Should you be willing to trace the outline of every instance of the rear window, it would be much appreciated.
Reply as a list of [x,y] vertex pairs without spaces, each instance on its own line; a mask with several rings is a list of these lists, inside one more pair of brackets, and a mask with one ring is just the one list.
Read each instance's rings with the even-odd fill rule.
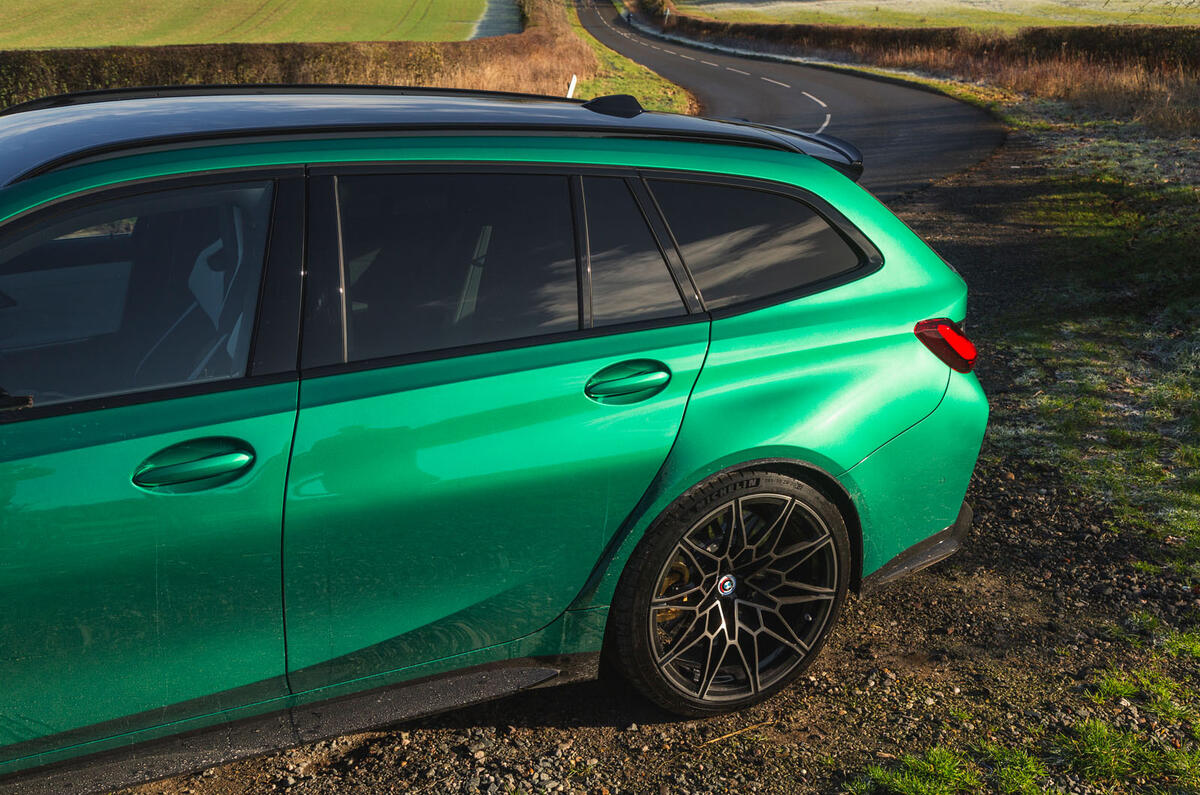
[[592,297],[593,323],[596,327],[619,323],[659,319],[686,314],[686,309],[656,242],[632,194],[623,179],[612,177],[585,177],[583,181],[587,219]]
[[347,314],[348,357],[351,361],[413,353],[577,330],[579,326],[577,270],[568,178],[563,176],[437,173],[340,177],[338,196]]
[[779,194],[747,188],[685,181],[651,180],[651,186],[708,309],[718,309],[800,288],[857,268],[862,260],[859,253],[815,210],[799,200]]

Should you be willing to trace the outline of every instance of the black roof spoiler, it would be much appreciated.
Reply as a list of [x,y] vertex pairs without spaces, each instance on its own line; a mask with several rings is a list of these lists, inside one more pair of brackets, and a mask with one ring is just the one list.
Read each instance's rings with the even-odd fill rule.
[[861,151],[851,143],[835,136],[822,133],[809,133],[774,125],[752,122],[744,118],[720,119],[755,128],[772,133],[792,147],[828,164],[857,183],[863,174],[863,161]]

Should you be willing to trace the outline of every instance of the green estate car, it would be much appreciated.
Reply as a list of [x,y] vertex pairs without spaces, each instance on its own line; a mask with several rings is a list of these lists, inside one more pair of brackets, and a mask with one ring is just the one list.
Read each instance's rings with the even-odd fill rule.
[[862,170],[856,149],[836,139],[761,126],[644,112],[631,96],[579,100],[428,89],[209,87],[84,93],[35,101],[0,113],[0,778],[0,788],[82,790],[160,776],[534,687],[595,676],[602,661],[653,702],[688,717],[743,708],[786,687],[818,654],[849,592],[916,570],[955,551],[972,521],[964,496],[986,425],[987,403],[972,369],[976,351],[964,334],[965,282],[855,179]]

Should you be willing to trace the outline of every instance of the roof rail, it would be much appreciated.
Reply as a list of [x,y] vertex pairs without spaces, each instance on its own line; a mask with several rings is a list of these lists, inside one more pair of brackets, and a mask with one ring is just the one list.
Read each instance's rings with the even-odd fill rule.
[[555,101],[579,105],[585,102],[581,99],[526,93],[454,88],[357,84],[201,84],[172,86],[144,86],[80,91],[40,98],[16,104],[0,110],[0,116],[24,112],[101,102],[135,99],[166,97],[312,94],[362,94],[432,96],[466,96]]

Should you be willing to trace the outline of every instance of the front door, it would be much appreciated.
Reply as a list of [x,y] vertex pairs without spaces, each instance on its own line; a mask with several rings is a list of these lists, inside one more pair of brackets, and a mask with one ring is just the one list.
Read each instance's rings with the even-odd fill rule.
[[305,339],[306,369],[287,496],[284,559],[289,671],[293,687],[306,690],[503,643],[533,633],[558,617],[579,592],[607,541],[648,487],[672,445],[708,342],[708,320],[688,312],[624,178],[595,178],[596,216],[588,215],[592,245],[575,236],[575,218],[582,218],[583,183],[564,174],[440,173],[314,177],[312,278],[327,267],[329,290],[312,290]]
[[[276,263],[300,252],[299,218],[272,222],[272,213],[303,212],[303,177],[149,187],[49,210],[0,239],[0,484],[0,762],[286,694],[279,571],[282,498],[296,409],[295,375],[265,372],[294,369],[299,261]],[[269,237],[273,272],[294,277],[290,366],[274,345],[288,346],[287,334],[261,333],[260,295]],[[286,310],[288,287],[274,282],[265,304]]]

